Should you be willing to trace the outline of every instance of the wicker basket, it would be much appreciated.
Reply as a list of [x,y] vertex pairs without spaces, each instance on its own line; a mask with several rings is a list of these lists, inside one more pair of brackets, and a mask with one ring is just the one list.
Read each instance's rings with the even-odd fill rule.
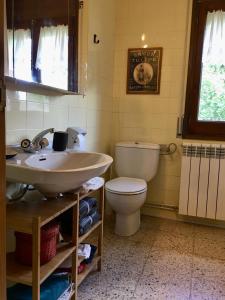
[[[41,228],[41,235],[40,258],[40,264],[42,265],[50,261],[56,254],[56,247],[58,239],[59,231],[59,225],[54,223],[51,223]],[[30,234],[15,232],[16,242],[16,249],[15,253],[16,259],[19,263],[30,266],[32,265],[32,235]]]

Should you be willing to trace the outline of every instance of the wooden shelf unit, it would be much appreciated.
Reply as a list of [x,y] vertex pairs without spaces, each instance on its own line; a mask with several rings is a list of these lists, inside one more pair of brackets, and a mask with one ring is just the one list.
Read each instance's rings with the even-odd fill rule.
[[[70,255],[72,259],[72,280],[75,284],[74,290],[71,296],[72,300],[77,299],[77,289],[79,285],[96,266],[99,272],[101,270],[103,231],[104,201],[104,185],[98,190],[99,195],[98,200],[100,219],[87,233],[79,237],[79,204],[80,200],[98,191],[93,191],[88,193],[77,192],[76,194],[66,195],[58,199],[37,200],[33,201],[10,204],[7,207],[7,228],[20,232],[32,234],[32,247],[33,251],[32,256],[32,267],[22,265],[15,260],[14,253],[7,253],[7,279],[11,281],[27,285],[32,286],[32,300],[40,300],[40,286],[48,276],[52,274]],[[58,244],[56,256],[49,262],[43,265],[40,265],[40,243],[41,227],[45,225],[70,208],[73,209],[73,225],[72,242]],[[88,264],[84,272],[78,275],[78,268],[80,261],[78,257],[78,245],[82,242],[96,230],[98,230],[98,248],[96,256],[91,264]]]
[[[22,265],[16,261],[14,253],[8,253],[7,256],[7,279],[11,281],[20,283],[32,286],[32,267]],[[43,283],[46,278],[67,258],[75,251],[75,247],[69,244],[64,244],[64,243],[59,245],[56,256],[50,261],[44,265],[40,266],[40,283]]]
[[16,231],[27,233],[33,233],[33,224],[34,218],[40,218],[40,227],[45,225],[70,208],[76,205],[79,196],[76,194],[73,196],[67,196],[62,198],[43,200],[37,200],[26,202],[21,202],[7,205],[7,228],[12,229]]
[[94,225],[92,227],[88,232],[83,235],[79,237],[79,244],[84,242],[84,240],[86,240],[89,235],[102,225],[102,220],[99,221]]
[[77,283],[78,287],[92,270],[93,272],[94,267],[95,269],[97,265],[101,258],[102,257],[98,256],[94,258],[91,264],[87,265],[87,266],[84,271],[83,273],[82,271],[82,273],[78,275],[78,279]]

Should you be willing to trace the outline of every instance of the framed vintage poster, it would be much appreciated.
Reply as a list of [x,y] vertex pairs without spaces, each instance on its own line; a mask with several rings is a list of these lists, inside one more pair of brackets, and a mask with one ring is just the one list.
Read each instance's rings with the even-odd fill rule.
[[162,47],[158,47],[156,48],[138,48],[128,49],[128,54],[127,77],[127,94],[160,94],[160,78],[161,74],[162,54]]

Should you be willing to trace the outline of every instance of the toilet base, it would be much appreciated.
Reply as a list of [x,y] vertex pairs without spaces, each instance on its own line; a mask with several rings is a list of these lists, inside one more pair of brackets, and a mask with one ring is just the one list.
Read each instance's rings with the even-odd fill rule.
[[135,213],[128,215],[116,214],[116,215],[115,234],[122,236],[130,236],[136,233],[140,227],[140,209],[135,212]]

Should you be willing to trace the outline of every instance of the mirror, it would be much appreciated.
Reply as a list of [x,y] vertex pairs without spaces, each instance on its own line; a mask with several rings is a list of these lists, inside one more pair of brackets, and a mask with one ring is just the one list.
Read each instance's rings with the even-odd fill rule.
[[8,61],[8,74],[9,76],[25,82],[33,82],[52,87],[73,92],[77,92],[77,85],[78,77],[77,73],[78,67],[78,20],[79,0],[74,0],[6,0],[7,18]]

